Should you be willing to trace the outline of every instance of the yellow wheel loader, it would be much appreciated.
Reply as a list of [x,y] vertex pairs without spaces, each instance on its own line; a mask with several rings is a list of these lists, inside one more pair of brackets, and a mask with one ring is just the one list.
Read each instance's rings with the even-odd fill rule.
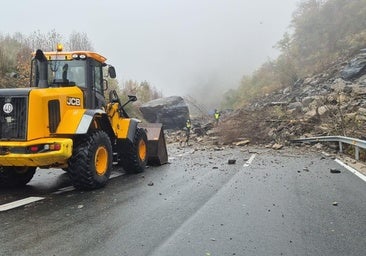
[[63,52],[59,45],[56,52],[44,52],[37,50],[33,55],[32,61],[30,87],[24,88],[11,88],[0,89],[0,187],[12,187],[25,185],[31,180],[37,168],[62,168],[68,173],[75,187],[82,189],[93,189],[102,187],[107,183],[113,165],[122,167],[128,173],[142,172],[147,164],[161,165],[168,161],[168,157],[162,124],[142,124],[138,119],[130,118],[124,109],[125,104],[136,100],[136,96],[130,96],[126,103],[122,104],[115,90],[110,92],[108,103],[104,94],[108,85],[106,77],[116,78],[115,68],[105,63],[107,59],[95,52],[83,51]]

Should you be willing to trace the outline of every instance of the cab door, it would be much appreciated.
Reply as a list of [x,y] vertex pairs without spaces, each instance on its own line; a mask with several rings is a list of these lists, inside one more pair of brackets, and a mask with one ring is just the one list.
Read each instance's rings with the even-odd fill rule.
[[106,103],[104,95],[103,80],[103,73],[102,64],[94,60],[90,59],[89,61],[89,65],[87,79],[90,80],[86,83],[88,84],[86,100],[86,108],[91,109],[98,109],[102,108],[106,106]]

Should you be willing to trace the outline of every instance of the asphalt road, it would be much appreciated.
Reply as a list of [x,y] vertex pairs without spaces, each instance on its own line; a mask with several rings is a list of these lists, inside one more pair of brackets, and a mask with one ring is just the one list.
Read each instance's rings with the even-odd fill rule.
[[[7,203],[30,197],[40,197],[43,199],[27,205],[0,212],[0,255],[126,255],[173,256],[273,255],[366,255],[366,182],[341,166],[330,157],[325,157],[316,152],[309,152],[305,149],[286,149],[277,151],[257,148],[235,148],[222,150],[206,149],[194,150],[194,146],[182,149],[169,148],[170,164],[159,167],[150,167],[143,173],[136,175],[123,175],[117,171],[105,188],[93,191],[81,191],[73,190],[66,174],[60,170],[38,170],[35,177],[26,188],[0,191],[0,207]],[[236,164],[228,164],[228,159],[236,159]],[[331,173],[329,169],[336,169],[341,173]]]

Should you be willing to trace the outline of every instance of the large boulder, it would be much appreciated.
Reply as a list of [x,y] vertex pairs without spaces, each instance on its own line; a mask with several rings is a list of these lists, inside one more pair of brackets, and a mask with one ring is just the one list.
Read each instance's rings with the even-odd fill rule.
[[187,119],[189,119],[189,111],[188,106],[185,102],[183,98],[178,96],[167,97],[153,100],[144,104],[140,107],[140,111],[141,111],[145,120],[152,123],[162,123],[165,129],[182,129],[185,125]]

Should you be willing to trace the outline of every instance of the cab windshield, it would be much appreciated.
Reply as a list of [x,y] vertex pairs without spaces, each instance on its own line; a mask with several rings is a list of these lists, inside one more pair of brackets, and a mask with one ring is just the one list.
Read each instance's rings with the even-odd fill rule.
[[86,61],[84,60],[72,60],[52,60],[48,61],[48,85],[75,85],[81,87],[85,87],[85,83],[86,75],[85,77]]

